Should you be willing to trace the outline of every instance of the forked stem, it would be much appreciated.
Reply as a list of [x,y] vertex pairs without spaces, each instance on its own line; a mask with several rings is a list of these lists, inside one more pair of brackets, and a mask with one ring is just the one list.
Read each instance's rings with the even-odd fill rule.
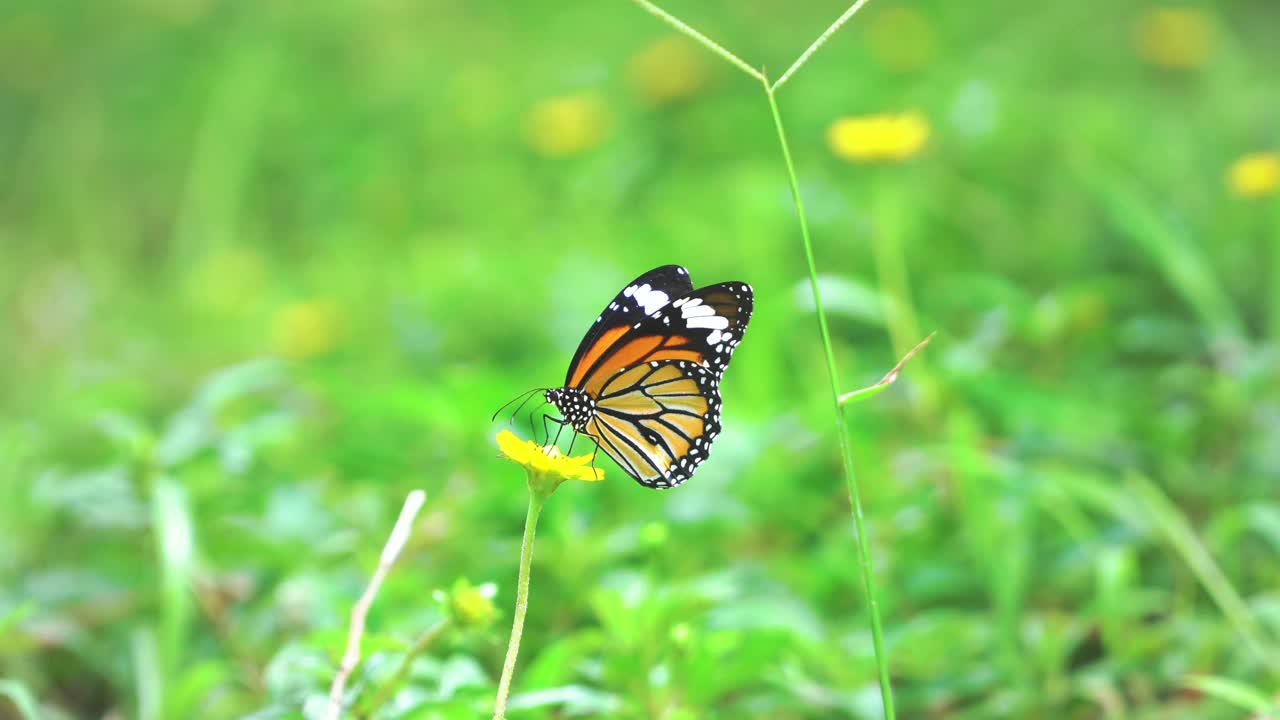
[[767,79],[762,77],[762,81],[772,114],[788,176],[793,200],[797,213],[825,358],[828,369],[843,468],[850,496],[859,560],[861,566],[875,656],[877,662],[884,717],[888,720],[893,720],[895,714],[874,578],[874,574],[867,543],[863,514],[855,472],[851,447],[846,429],[846,421],[840,397],[840,385],[833,348],[821,299],[812,245],[797,178],[786,135],[773,90]]
[[632,0],[643,9],[710,50],[752,77],[763,81],[765,75],[722,46],[647,0]]
[[855,14],[870,0],[856,0],[846,11],[823,32],[769,88],[770,92],[774,92],[792,77],[810,58],[822,46]]
[[894,720],[895,714],[872,566],[867,543],[861,504],[842,404],[839,379],[825,314],[821,301],[812,246],[793,162],[774,92],[792,77],[833,34],[864,6],[867,0],[857,0],[805,50],[780,78],[772,86],[764,73],[750,66],[733,53],[647,0],[632,0],[639,6],[760,82],[768,99],[788,175],[792,195],[799,221],[808,269],[830,382],[844,473],[847,481],[862,572],[879,678],[885,720]]

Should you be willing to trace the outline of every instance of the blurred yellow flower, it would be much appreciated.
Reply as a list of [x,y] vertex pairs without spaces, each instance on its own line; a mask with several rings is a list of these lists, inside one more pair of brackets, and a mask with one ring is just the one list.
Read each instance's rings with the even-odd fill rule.
[[1230,168],[1227,175],[1228,185],[1233,193],[1241,197],[1260,197],[1274,194],[1280,186],[1280,153],[1272,151],[1248,154],[1236,160]]
[[866,25],[868,48],[873,57],[890,69],[901,72],[908,72],[918,70],[926,66],[934,56],[934,33],[926,15],[913,7],[903,6],[890,6],[875,14]]
[[497,617],[497,610],[492,601],[496,594],[496,587],[489,583],[474,587],[467,579],[459,578],[444,596],[450,615],[461,625],[466,626],[484,628],[491,624]]
[[228,247],[217,251],[197,267],[188,289],[196,302],[216,311],[230,313],[246,309],[257,300],[265,283],[265,270],[262,257],[250,247]]
[[522,440],[510,431],[504,429],[497,434],[496,439],[500,450],[505,457],[525,467],[531,476],[536,475],[544,476],[556,484],[565,480],[579,480],[589,482],[603,481],[603,469],[589,467],[593,455],[586,455],[575,457],[564,456],[555,445],[544,447],[532,441]]
[[289,304],[276,313],[272,326],[272,345],[276,353],[288,359],[301,360],[328,352],[340,341],[345,330],[341,310],[335,303],[325,299]]
[[577,154],[594,147],[600,143],[608,132],[610,121],[609,114],[603,102],[597,95],[584,93],[541,100],[531,108],[525,123],[525,138],[531,149],[538,154],[547,157],[563,157]]
[[915,111],[899,114],[882,114],[839,118],[828,128],[827,137],[829,145],[836,156],[849,161],[864,162],[905,160],[921,151],[929,135],[930,127],[924,116]]
[[664,105],[693,96],[706,85],[709,75],[703,52],[682,36],[670,35],[648,44],[629,59],[627,66],[628,81],[636,93],[654,106]]
[[1138,18],[1135,38],[1138,51],[1144,59],[1155,66],[1173,69],[1189,69],[1201,66],[1207,60],[1213,44],[1213,33],[1209,18],[1201,9],[1187,7],[1157,7],[1148,10]]

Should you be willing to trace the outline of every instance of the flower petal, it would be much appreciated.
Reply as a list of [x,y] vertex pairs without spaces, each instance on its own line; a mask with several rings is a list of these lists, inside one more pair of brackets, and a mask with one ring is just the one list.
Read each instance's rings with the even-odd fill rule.
[[497,434],[496,438],[500,451],[509,459],[521,464],[528,465],[534,453],[535,443],[521,440],[512,432],[504,429]]
[[597,482],[603,480],[604,473],[600,468],[588,467],[595,455],[585,455],[570,457],[563,455],[555,445],[544,447],[532,441],[522,440],[512,432],[504,429],[497,434],[496,439],[500,450],[504,456],[536,474],[545,476],[556,484],[565,480],[578,480],[590,482]]

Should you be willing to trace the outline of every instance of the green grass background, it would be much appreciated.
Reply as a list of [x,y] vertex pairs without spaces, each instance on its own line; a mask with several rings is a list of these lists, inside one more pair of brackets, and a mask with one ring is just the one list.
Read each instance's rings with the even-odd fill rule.
[[[373,606],[354,698],[392,673],[411,642],[449,612],[432,593],[460,580],[497,584],[495,623],[448,630],[413,665],[410,680],[376,718],[485,717],[505,648],[525,499],[523,471],[497,457],[489,413],[519,390],[558,383],[578,338],[614,291],[648,267],[678,261],[702,284],[740,278],[755,285],[757,312],[724,382],[725,432],[693,481],[671,492],[645,491],[606,461],[605,483],[563,487],[543,513],[512,718],[875,718],[880,710],[875,670],[820,344],[785,174],[761,87],[698,47],[664,73],[706,73],[690,96],[655,105],[628,68],[670,30],[630,3],[285,2],[8,0],[0,13],[0,691],[0,717],[316,717],[345,640],[346,621],[409,489],[429,494],[408,546]],[[1210,32],[1206,58],[1187,70],[1152,66],[1135,46],[1135,25],[1157,5],[1141,2],[873,1],[779,93],[808,213],[845,391],[877,381],[922,332],[939,334],[892,390],[849,412],[900,718],[1243,718],[1272,702],[1280,685],[1280,216],[1275,198],[1237,198],[1223,178],[1238,156],[1280,144],[1280,5],[1263,0],[1189,4]],[[776,77],[844,8],[838,1],[677,2],[663,6]],[[900,166],[850,164],[832,155],[824,134],[839,116],[915,109],[932,125],[926,150]],[[572,94],[596,99],[599,141],[568,157],[533,152],[526,127],[538,102]],[[885,14],[906,7],[924,22],[911,34]]]

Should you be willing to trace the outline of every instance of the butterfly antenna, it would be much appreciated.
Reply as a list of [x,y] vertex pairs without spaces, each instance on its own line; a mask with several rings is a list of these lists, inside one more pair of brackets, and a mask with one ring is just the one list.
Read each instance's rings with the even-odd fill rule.
[[491,418],[492,423],[496,418],[504,409],[522,398],[526,402],[533,393],[544,391],[547,389],[545,388],[536,388],[521,393],[505,403],[495,411]]
[[[538,396],[536,395],[529,395],[520,403],[512,413],[509,419],[509,424],[514,424],[514,420],[515,418],[529,401]],[[544,397],[542,404],[546,404],[546,401]],[[541,407],[541,403],[540,405],[535,407],[535,409]]]

